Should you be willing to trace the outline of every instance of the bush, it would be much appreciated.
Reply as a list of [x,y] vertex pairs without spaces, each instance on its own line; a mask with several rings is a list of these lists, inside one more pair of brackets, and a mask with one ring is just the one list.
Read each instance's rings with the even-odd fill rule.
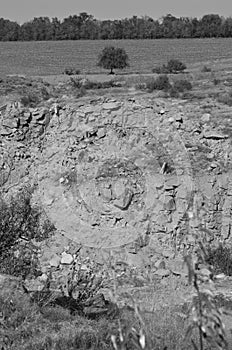
[[168,74],[169,72],[166,66],[164,65],[162,66],[158,66],[152,69],[152,72],[158,74]]
[[225,104],[229,106],[232,106],[232,89],[231,91],[224,94],[220,94],[218,98],[218,102]]
[[24,107],[33,107],[39,104],[40,100],[39,96],[37,95],[39,94],[33,93],[28,93],[28,94],[21,97],[20,101]]
[[180,61],[176,59],[170,59],[166,67],[169,73],[178,73],[184,71],[186,69],[186,65]]
[[213,81],[214,86],[218,86],[216,85],[220,84],[220,79],[214,78]]
[[154,90],[161,90],[168,91],[171,87],[171,83],[170,85],[169,78],[168,79],[167,75],[162,75],[158,77],[158,78],[150,80],[147,84],[147,86],[146,86],[149,92],[152,92]]
[[207,250],[207,263],[208,263],[213,267],[214,271],[214,273],[223,273],[228,276],[232,276],[232,249],[231,247],[223,246],[221,243],[219,246],[215,247],[211,247],[209,246]]
[[105,69],[110,69],[110,74],[114,74],[113,69],[123,69],[129,66],[128,59],[129,61],[128,56],[126,52],[123,48],[117,48],[112,46],[108,46],[103,49],[103,50],[99,56],[99,57],[97,65]]
[[155,73],[160,74],[164,74],[179,73],[185,70],[186,69],[186,65],[180,61],[176,59],[170,59],[172,60],[168,61],[167,65],[163,65],[159,67],[159,66],[152,69],[152,72]]
[[176,81],[175,81],[173,85],[173,89],[179,92],[182,92],[192,90],[192,86],[191,82],[190,82],[187,80],[178,80]]
[[80,89],[82,86],[83,88],[83,79],[81,78],[75,78],[71,77],[70,80],[71,83],[73,87]]
[[54,227],[46,217],[42,210],[38,207],[32,207],[31,202],[32,189],[25,189],[15,197],[10,199],[9,203],[0,198],[0,271],[4,273],[8,273],[13,275],[26,277],[27,274],[36,272],[36,267],[37,259],[32,242],[32,240],[41,241],[47,238],[54,229]]
[[211,72],[212,70],[212,69],[205,65],[204,65],[201,70],[202,73]]
[[169,92],[169,96],[173,98],[178,98],[179,96],[179,91],[173,87],[172,87]]
[[68,67],[67,69],[66,67],[63,73],[63,74],[70,75],[78,75],[80,74],[80,70],[73,67]]

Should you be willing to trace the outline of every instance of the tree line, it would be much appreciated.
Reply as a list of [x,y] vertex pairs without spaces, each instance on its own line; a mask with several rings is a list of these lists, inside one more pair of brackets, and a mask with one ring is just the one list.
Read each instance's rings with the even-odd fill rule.
[[170,14],[166,15],[159,20],[155,20],[148,16],[139,17],[135,16],[129,18],[114,20],[98,20],[86,12],[83,12],[78,15],[72,15],[60,21],[57,17],[51,19],[48,17],[36,17],[32,20],[21,24],[0,17],[0,41],[37,41],[60,40],[72,40],[119,39],[149,39],[172,38],[202,38],[223,37],[225,38],[232,37],[232,17],[225,18],[215,14],[208,14],[199,19],[197,18],[182,17],[178,18]]

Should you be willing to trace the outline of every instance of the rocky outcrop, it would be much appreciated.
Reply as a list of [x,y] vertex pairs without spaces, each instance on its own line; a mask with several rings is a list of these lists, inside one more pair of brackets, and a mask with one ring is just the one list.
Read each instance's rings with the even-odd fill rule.
[[[166,246],[173,240],[183,243],[183,238],[195,230],[204,227],[209,233],[209,240],[218,239],[229,240],[231,233],[231,170],[232,152],[230,138],[232,133],[230,122],[220,123],[221,104],[214,105],[209,114],[205,105],[192,102],[167,100],[154,98],[150,95],[133,97],[119,97],[115,99],[105,97],[87,98],[61,108],[57,103],[48,107],[29,109],[18,104],[8,105],[1,112],[1,128],[2,141],[0,145],[1,155],[1,183],[22,184],[36,179],[38,186],[37,195],[44,205],[48,214],[58,229],[75,242],[95,248],[110,248],[135,245],[137,241]],[[189,212],[194,214],[189,218]]]

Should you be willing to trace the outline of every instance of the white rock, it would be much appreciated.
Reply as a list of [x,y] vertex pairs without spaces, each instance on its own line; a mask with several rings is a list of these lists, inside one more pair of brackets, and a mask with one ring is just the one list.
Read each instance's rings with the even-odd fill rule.
[[60,257],[57,255],[55,255],[55,257],[54,255],[50,261],[50,266],[53,267],[58,267],[61,261]]
[[117,110],[121,108],[121,104],[113,102],[106,102],[108,103],[104,103],[102,106],[104,110],[116,111]]
[[65,178],[63,177],[62,176],[59,180],[60,184],[64,183],[65,182]]
[[209,122],[211,118],[211,115],[208,113],[206,113],[202,115],[201,120],[201,121],[205,123],[205,122]]
[[48,277],[46,273],[43,273],[42,275],[38,277],[38,280],[42,282],[46,282],[48,279]]
[[65,252],[62,253],[61,264],[65,264],[70,265],[73,261],[73,256],[70,254],[68,254]]

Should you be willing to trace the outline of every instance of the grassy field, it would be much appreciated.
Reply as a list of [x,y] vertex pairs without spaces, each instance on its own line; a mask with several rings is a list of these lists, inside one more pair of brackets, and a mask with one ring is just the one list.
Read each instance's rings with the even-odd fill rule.
[[130,60],[130,67],[124,72],[132,73],[149,73],[155,66],[166,62],[171,58],[178,58],[188,65],[203,62],[217,64],[219,60],[232,59],[231,43],[232,45],[232,38],[224,39],[179,39],[143,40],[79,41],[34,42],[0,42],[0,76],[10,74],[39,75],[44,75],[61,74],[66,67],[72,66],[78,69],[83,73],[99,73],[104,71],[96,66],[97,56],[102,49],[107,45],[113,45],[125,48],[128,53]]

